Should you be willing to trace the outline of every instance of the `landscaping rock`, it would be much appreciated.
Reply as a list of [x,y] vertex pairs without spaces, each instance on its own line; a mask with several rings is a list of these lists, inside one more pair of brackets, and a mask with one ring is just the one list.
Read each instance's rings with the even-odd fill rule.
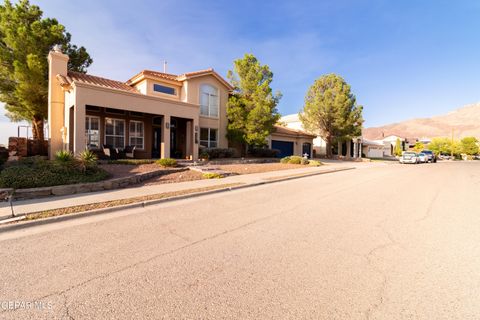
[[55,186],[51,187],[51,193],[54,195],[64,195],[75,194],[77,190],[75,185],[63,185],[61,186]]

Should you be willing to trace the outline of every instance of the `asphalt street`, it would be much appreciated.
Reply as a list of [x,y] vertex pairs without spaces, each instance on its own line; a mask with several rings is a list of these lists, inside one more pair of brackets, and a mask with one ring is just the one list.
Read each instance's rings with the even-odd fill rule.
[[0,318],[13,319],[112,319],[437,319],[480,319],[480,161],[411,165],[391,164],[305,178],[163,204],[141,209],[128,210],[7,232],[0,233]]

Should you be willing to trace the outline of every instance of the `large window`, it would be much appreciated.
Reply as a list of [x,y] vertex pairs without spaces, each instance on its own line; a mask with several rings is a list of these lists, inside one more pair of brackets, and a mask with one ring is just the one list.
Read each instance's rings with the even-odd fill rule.
[[129,144],[130,146],[134,146],[138,149],[144,149],[144,123],[140,121],[130,121],[129,126]]
[[98,149],[100,146],[100,135],[99,131],[100,121],[99,117],[87,116],[86,115],[85,122],[85,127],[86,145],[88,149]]
[[218,117],[219,111],[219,104],[218,89],[210,85],[202,85],[200,89],[200,113],[205,116],[212,117]]
[[119,148],[123,149],[125,146],[125,120],[117,119],[105,118],[105,144],[112,146],[114,148]]
[[200,145],[201,145],[208,148],[216,148],[217,146],[217,134],[218,130],[217,129],[207,128],[201,128],[200,131]]
[[154,84],[153,88],[154,90],[154,91],[166,94],[172,95],[176,95],[176,91],[175,88],[170,87],[158,84]]

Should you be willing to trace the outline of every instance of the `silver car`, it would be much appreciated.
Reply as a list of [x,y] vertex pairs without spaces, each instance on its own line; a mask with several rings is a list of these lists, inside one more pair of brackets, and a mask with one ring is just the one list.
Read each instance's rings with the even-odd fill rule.
[[418,153],[417,156],[420,163],[428,163],[429,159],[427,155],[428,154],[422,153]]
[[414,164],[419,163],[419,159],[416,152],[404,152],[400,158],[399,161],[403,164],[408,163],[412,163]]

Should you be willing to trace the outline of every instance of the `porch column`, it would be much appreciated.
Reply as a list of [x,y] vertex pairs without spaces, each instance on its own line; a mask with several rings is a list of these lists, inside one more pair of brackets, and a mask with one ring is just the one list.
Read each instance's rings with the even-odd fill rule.
[[161,158],[169,158],[170,156],[170,141],[171,137],[170,132],[170,115],[165,115],[163,118],[162,134],[161,153]]
[[194,142],[193,129],[193,120],[188,120],[186,123],[186,150],[185,155],[186,159],[193,159],[193,146]]
[[359,142],[359,157],[361,160],[362,156],[362,144],[363,143]]
[[199,144],[200,134],[199,118],[194,118],[192,122],[192,133],[193,137],[192,150],[192,159],[197,162],[198,158]]
[[346,158],[349,159],[351,158],[351,147],[352,141],[350,138],[348,141],[347,139],[346,148]]
[[354,151],[353,158],[357,158],[358,156],[358,142],[356,139],[354,142]]
[[341,157],[343,154],[343,142],[339,141],[337,144],[338,148],[338,152],[337,153],[338,157]]
[[80,103],[76,103],[74,107],[74,128],[70,128],[70,134],[73,134],[73,150],[74,154],[78,154],[85,150],[86,146],[85,127],[85,117],[86,109],[84,104]]

